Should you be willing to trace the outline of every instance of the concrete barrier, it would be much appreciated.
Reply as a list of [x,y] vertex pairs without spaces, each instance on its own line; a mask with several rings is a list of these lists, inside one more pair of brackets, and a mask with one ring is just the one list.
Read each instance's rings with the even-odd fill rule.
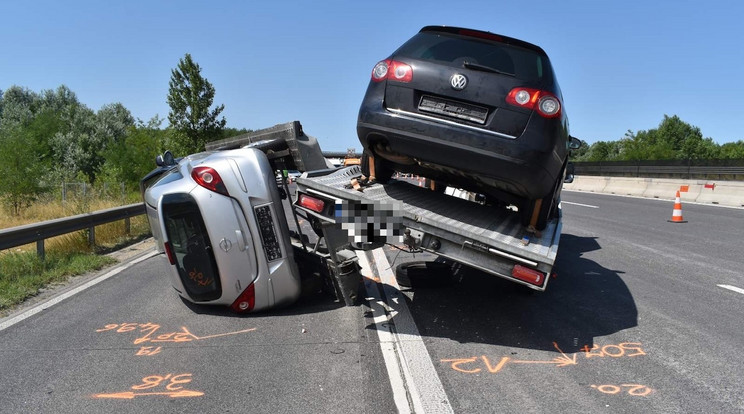
[[690,184],[690,180],[664,179],[648,179],[648,186],[641,196],[649,198],[674,199],[677,191],[680,190],[681,186]]
[[575,176],[573,183],[564,185],[564,189],[582,191],[593,192],[602,192],[607,184],[608,178],[604,177],[592,176]]
[[717,182],[710,181],[701,186],[701,190],[695,201],[702,203],[707,203],[724,205],[738,207],[744,207],[744,182],[723,181]]
[[682,202],[688,201],[737,207],[744,207],[744,181],[716,181],[669,179],[641,178],[585,176],[576,176],[573,183],[564,185],[564,189],[569,190],[612,194],[637,196],[670,200],[674,200],[677,191],[679,190]]
[[606,185],[603,190],[604,193],[616,194],[621,195],[642,196],[648,187],[649,179],[641,178],[614,177],[608,180]]
[[680,184],[680,190],[682,201],[695,201],[700,194],[703,188],[704,182],[694,180],[687,183]]

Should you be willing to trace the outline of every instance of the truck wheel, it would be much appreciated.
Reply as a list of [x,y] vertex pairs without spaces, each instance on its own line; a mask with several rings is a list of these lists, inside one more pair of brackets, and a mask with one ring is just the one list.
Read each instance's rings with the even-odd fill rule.
[[[377,182],[386,183],[390,180],[394,172],[392,166],[385,160],[378,156],[371,158],[374,159],[375,178]],[[370,155],[367,150],[364,150],[361,159],[361,170],[363,175],[370,178]]]
[[400,286],[407,287],[441,286],[451,281],[452,271],[452,266],[449,262],[433,261],[418,261],[399,264],[396,268],[395,273],[396,280]]

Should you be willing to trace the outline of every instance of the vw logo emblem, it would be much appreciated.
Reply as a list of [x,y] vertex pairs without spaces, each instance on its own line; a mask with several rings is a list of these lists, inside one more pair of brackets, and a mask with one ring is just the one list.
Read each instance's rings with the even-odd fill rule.
[[467,85],[467,78],[463,75],[458,73],[451,75],[450,81],[451,87],[456,90],[463,90]]
[[232,246],[232,245],[231,241],[225,238],[223,238],[220,242],[219,244],[221,249],[225,252],[229,252]]

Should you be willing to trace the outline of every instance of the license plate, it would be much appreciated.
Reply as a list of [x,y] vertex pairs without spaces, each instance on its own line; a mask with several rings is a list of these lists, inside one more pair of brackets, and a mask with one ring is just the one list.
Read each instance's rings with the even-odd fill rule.
[[484,125],[488,114],[488,109],[483,107],[468,104],[436,97],[428,96],[422,96],[418,108],[420,111],[429,112],[478,123]]

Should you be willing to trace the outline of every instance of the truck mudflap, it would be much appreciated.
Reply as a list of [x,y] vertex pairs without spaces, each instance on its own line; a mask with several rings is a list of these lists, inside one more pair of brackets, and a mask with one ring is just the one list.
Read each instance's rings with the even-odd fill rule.
[[[357,191],[350,184],[351,180],[362,173],[358,165],[337,170],[331,173],[325,172],[311,173],[297,180],[299,192],[331,200],[336,203],[367,203],[369,210],[382,209],[395,212],[394,220],[400,221],[404,229],[403,242],[411,248],[419,248],[540,291],[545,290],[557,253],[561,230],[560,211],[557,219],[552,220],[542,232],[529,232],[521,223],[518,212],[506,207],[487,206],[430,190],[401,180],[393,180],[386,184],[374,184]],[[337,220],[337,217],[325,217],[326,220]],[[380,228],[391,228],[382,223]],[[344,207],[335,211],[345,211]],[[350,242],[353,235],[349,233]]]

